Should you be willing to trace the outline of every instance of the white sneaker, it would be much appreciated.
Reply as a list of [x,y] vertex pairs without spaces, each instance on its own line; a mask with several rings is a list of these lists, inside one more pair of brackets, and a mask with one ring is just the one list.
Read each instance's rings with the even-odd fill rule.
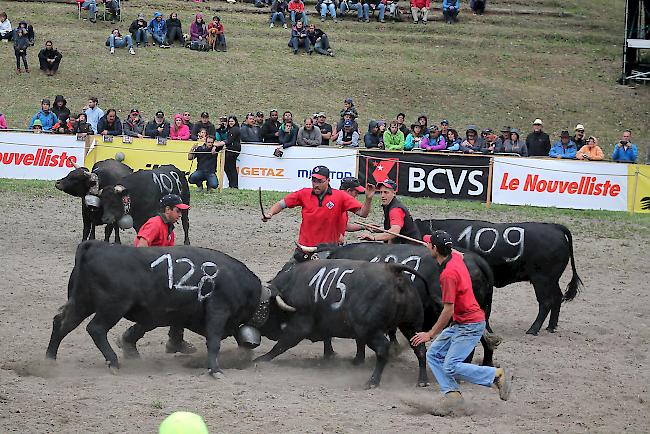
[[131,55],[135,55],[135,52],[133,48],[131,47],[129,50],[129,52]]
[[283,28],[286,29],[287,29],[287,24],[283,24]]
[[272,22],[269,27],[270,28],[274,28],[274,24]]
[[113,48],[112,46],[110,49],[110,54],[114,54],[115,50],[114,46]]

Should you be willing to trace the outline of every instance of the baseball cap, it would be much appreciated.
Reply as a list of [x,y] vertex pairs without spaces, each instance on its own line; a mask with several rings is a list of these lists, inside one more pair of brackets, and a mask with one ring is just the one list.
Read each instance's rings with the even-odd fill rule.
[[139,110],[134,108],[135,109],[131,109],[130,114],[139,114]]
[[487,128],[483,130],[482,133],[491,134],[492,134],[493,131],[491,130],[493,129]]
[[259,116],[263,117],[264,115],[264,113],[260,111],[257,111],[256,113],[256,117],[261,117]]
[[36,119],[33,123],[33,127],[38,127],[42,128],[42,121],[40,119]]
[[169,206],[170,207],[177,207],[182,210],[186,210],[190,208],[190,206],[183,203],[181,197],[175,194],[169,194],[162,197],[160,201],[161,206],[165,207]]
[[326,166],[320,165],[313,168],[311,177],[324,180],[329,178],[330,173],[329,169]]
[[576,124],[575,131],[583,131],[585,130],[584,125],[580,124],[578,124],[577,126]]
[[160,118],[164,117],[164,112],[160,111],[157,111],[155,115],[157,117],[162,117]]
[[199,434],[208,434],[208,429],[203,419],[200,415],[190,412],[179,411],[173,413],[163,420],[159,428],[159,434],[180,434],[184,433]]
[[352,98],[346,98],[344,102],[346,103],[353,104],[353,102]]
[[543,123],[541,119],[537,118],[533,121],[533,125],[543,125]]
[[503,132],[507,132],[509,133],[511,129],[511,127],[509,126],[503,126],[500,131]]
[[377,188],[379,188],[382,186],[384,186],[396,191],[398,187],[396,182],[390,179],[387,179],[377,184]]
[[424,236],[423,241],[434,246],[448,246],[448,247],[452,246],[453,242],[452,238],[450,234],[446,232],[441,230],[436,230],[433,234]]
[[567,131],[569,130],[563,130],[561,133],[560,137],[564,137],[569,138],[570,136],[569,132]]
[[361,186],[359,181],[357,178],[353,177],[346,177],[342,179],[341,184],[339,189],[342,190],[353,189],[360,193],[364,193],[365,192],[365,188]]
[[200,116],[201,117],[209,118],[209,113],[207,112],[202,112]]
[[353,122],[350,120],[346,120],[344,123],[344,127],[349,127],[353,126]]
[[440,123],[440,125],[449,125],[449,123],[447,119],[443,119]]
[[317,115],[317,117],[326,117],[326,114],[323,112],[318,112]]

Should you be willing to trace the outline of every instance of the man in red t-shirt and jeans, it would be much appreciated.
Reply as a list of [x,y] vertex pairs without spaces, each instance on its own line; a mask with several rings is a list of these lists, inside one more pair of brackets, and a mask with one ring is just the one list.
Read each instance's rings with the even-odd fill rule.
[[312,188],[305,188],[289,194],[283,199],[273,205],[268,213],[264,216],[263,221],[267,221],[284,209],[298,206],[302,207],[302,221],[299,234],[299,244],[308,247],[314,247],[322,243],[337,244],[345,231],[347,219],[347,212],[350,211],[361,217],[367,217],[371,208],[374,189],[369,186],[366,192],[366,197],[363,205],[355,198],[343,191],[330,188],[330,170],[324,166],[316,166],[312,171]]
[[[437,231],[430,235],[426,235],[424,239],[431,253],[441,267],[440,282],[442,293],[443,310],[433,328],[428,332],[419,332],[410,340],[414,347],[435,338],[427,352],[427,363],[438,381],[441,391],[448,399],[463,399],[456,378],[472,383],[489,387],[496,384],[501,400],[508,400],[511,388],[511,378],[503,368],[476,365],[463,362],[477,345],[485,329],[485,314],[476,301],[472,288],[471,278],[460,253],[452,250],[452,238],[447,232]],[[447,326],[453,318],[451,325]]]

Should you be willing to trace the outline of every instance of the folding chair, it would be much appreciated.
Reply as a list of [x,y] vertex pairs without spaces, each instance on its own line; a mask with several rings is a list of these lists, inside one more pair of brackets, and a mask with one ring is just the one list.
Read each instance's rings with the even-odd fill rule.
[[[104,4],[103,17],[104,21],[106,21],[108,15],[112,15],[112,22],[116,19],[121,22],[122,21],[121,0],[104,0]],[[113,5],[109,8],[109,4]]]
[[78,8],[78,20],[82,19],[81,18],[82,6],[84,0],[76,0],[76,1]]

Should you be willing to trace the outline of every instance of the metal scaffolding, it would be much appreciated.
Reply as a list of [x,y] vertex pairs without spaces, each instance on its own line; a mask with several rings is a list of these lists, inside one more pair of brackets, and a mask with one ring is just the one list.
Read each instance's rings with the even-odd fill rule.
[[646,82],[650,82],[650,62],[648,58],[644,58],[643,54],[643,50],[650,50],[650,0],[626,0],[625,19],[625,36],[623,58],[623,72],[620,80],[621,84],[625,84],[632,80]]

